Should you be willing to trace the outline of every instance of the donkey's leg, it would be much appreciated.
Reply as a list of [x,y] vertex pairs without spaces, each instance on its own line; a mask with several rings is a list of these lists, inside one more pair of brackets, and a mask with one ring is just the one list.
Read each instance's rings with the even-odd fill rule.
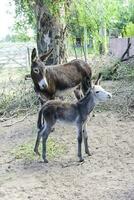
[[38,131],[36,142],[35,144],[34,151],[36,154],[40,155],[39,150],[38,152],[39,143],[40,145],[40,140],[42,136],[42,135],[46,128],[45,125]]
[[90,157],[91,155],[91,154],[88,147],[88,137],[86,127],[86,121],[83,125],[83,129],[82,132],[83,130],[84,143],[85,149],[85,153],[89,155]]
[[91,86],[91,82],[90,77],[85,77],[82,81],[82,83],[81,83],[83,95],[85,96],[86,93]]
[[81,89],[81,85],[80,83],[74,91],[75,97],[78,99],[76,100],[80,100],[83,96],[83,93]]
[[82,162],[84,159],[83,160],[81,151],[82,137],[82,125],[79,125],[78,128],[78,152],[79,162]]

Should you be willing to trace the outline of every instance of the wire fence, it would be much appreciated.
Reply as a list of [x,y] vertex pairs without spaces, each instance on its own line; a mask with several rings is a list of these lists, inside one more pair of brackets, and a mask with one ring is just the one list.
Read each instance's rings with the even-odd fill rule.
[[[18,42],[14,43],[10,42],[2,42],[4,43],[0,43],[0,68],[18,68],[22,67],[27,69],[31,69],[30,68],[31,52],[34,47],[36,47],[36,45],[35,43],[27,42]],[[85,60],[84,49],[83,51],[83,46],[78,46],[75,44],[68,43],[67,48],[67,52],[68,60],[70,60],[76,58],[80,58],[84,60]],[[91,50],[89,47],[88,50],[88,54],[89,54]]]

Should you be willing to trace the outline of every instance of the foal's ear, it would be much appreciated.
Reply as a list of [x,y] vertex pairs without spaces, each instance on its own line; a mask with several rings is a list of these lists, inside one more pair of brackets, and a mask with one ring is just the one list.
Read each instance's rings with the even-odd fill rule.
[[40,60],[43,61],[48,59],[48,58],[51,54],[53,50],[53,48],[51,49],[43,55],[41,57],[40,55]]
[[102,74],[100,72],[96,81],[95,80],[95,85],[100,85],[100,82],[102,78]]
[[31,58],[31,62],[34,62],[35,61],[37,57],[37,52],[35,47],[32,51]]

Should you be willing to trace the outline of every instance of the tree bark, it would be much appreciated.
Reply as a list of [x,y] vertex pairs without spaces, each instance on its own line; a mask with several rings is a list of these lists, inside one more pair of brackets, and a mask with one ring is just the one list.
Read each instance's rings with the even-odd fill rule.
[[88,53],[87,48],[87,27],[85,25],[84,30],[84,52],[85,62],[87,62]]
[[105,54],[106,52],[106,25],[101,25],[99,32],[101,39],[101,40],[99,44],[99,53],[101,54]]
[[[66,47],[65,43],[66,31],[65,22],[64,24],[62,19],[62,23],[59,16],[52,16],[52,13],[51,15],[50,11],[44,3],[43,0],[36,0],[35,8],[35,12],[37,23],[37,44],[38,52],[41,56],[45,51],[46,53],[49,49],[53,48],[53,51],[51,56],[50,56],[46,62],[47,65],[54,64],[58,64],[62,63],[66,61]],[[62,6],[61,11],[62,9],[62,13],[58,13],[64,15],[64,9]]]

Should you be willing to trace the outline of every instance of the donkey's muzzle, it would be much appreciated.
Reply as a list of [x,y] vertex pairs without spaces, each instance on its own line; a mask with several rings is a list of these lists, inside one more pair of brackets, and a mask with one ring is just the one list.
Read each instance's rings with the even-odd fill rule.
[[48,83],[47,83],[46,79],[42,79],[42,80],[38,82],[40,83],[38,83],[41,90],[42,90],[48,87]]
[[110,92],[108,95],[109,100],[110,99],[112,98],[112,94]]

